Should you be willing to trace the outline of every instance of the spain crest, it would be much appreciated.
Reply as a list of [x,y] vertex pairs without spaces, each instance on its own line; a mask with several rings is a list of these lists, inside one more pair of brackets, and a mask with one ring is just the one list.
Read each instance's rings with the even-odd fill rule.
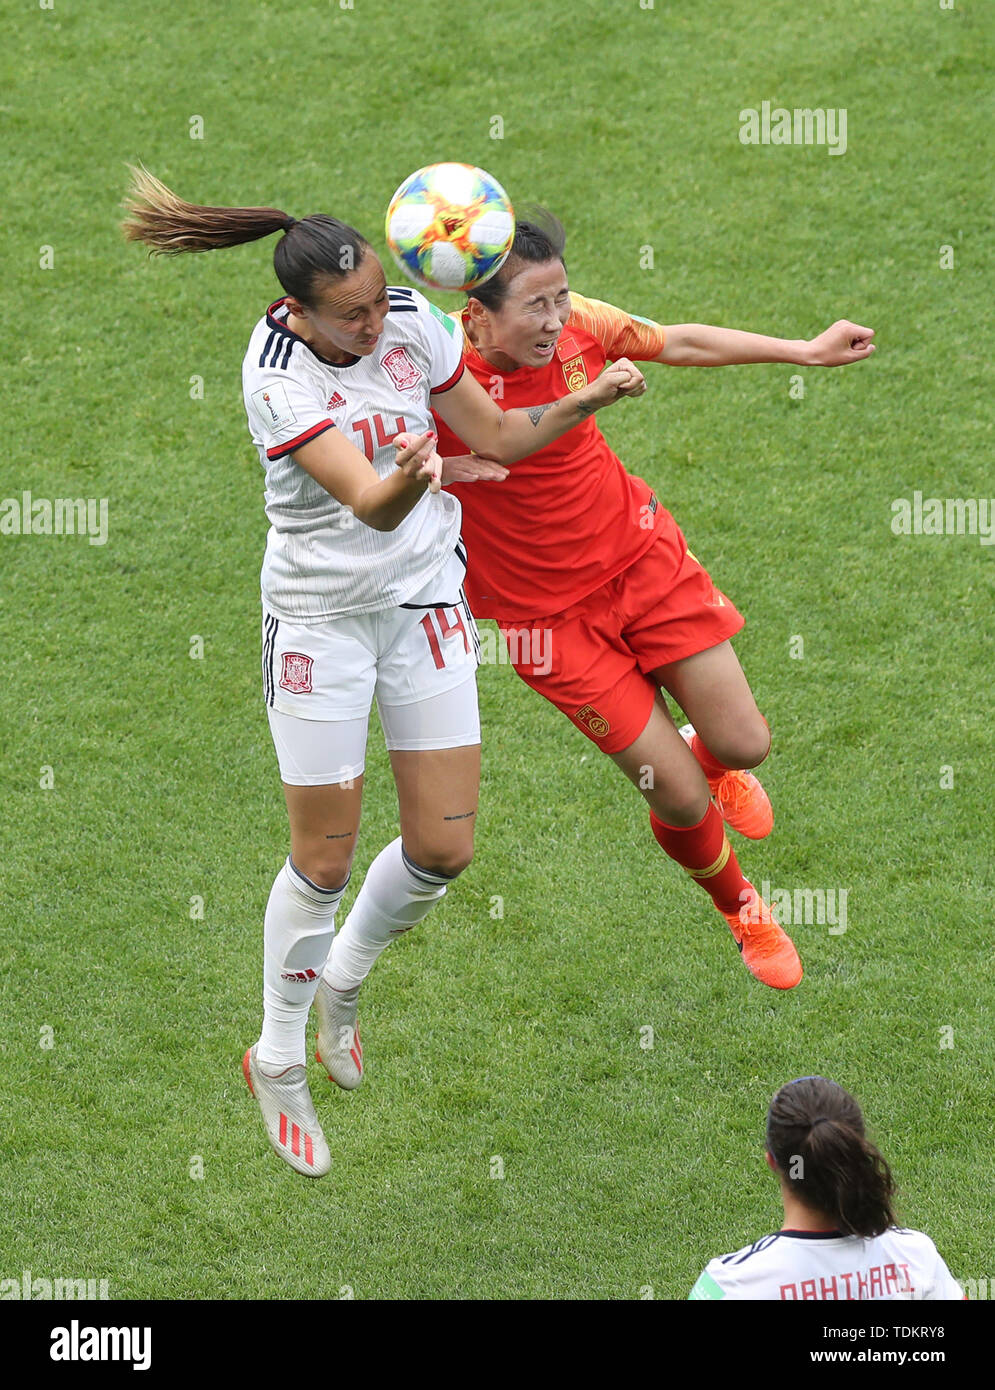
[[282,673],[279,683],[280,687],[292,693],[312,693],[312,675],[313,659],[307,655],[291,652],[284,652],[282,658]]
[[422,374],[408,356],[403,346],[399,346],[387,353],[381,360],[381,364],[390,376],[394,384],[398,390],[409,390],[416,386],[422,379]]

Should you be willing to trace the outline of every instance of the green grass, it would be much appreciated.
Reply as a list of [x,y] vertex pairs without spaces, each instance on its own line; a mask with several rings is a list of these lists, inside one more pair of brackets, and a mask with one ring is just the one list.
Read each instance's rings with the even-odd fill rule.
[[[975,537],[897,538],[889,528],[894,497],[991,494],[990,374],[982,343],[991,279],[983,129],[983,6],[844,1],[828,11],[772,0],[717,6],[509,0],[497,8],[376,0],[248,7],[60,1],[52,12],[23,6],[10,24],[2,243],[8,326],[1,495],[107,497],[110,540],[0,537],[0,619],[8,661],[0,720],[4,825],[2,849],[0,1275],[106,1276],[118,1298],[286,1297],[454,1298],[683,1298],[706,1260],[778,1226],[780,1206],[761,1154],[768,1096],[789,1076],[825,1071],[855,1091],[901,1182],[903,1219],[930,1232],[958,1278],[992,1277],[991,621],[995,554]],[[288,841],[278,775],[258,690],[258,570],[265,532],[260,471],[245,428],[237,374],[249,330],[275,290],[268,244],[151,266],[115,230],[129,162],[140,159],[187,198],[337,213],[380,242],[383,207],[402,176],[438,157],[482,163],[521,201],[543,201],[566,221],[572,285],[664,322],[701,321],[809,337],[844,315],[877,328],[878,354],[846,371],[804,370],[805,399],[789,398],[790,366],[650,372],[650,393],[604,416],[610,443],[662,495],[697,553],[749,620],[736,646],[776,738],[765,776],[778,816],[771,841],[741,847],[746,872],[775,884],[850,889],[847,934],[799,926],[806,982],[784,997],[751,981],[706,899],[655,848],[640,799],[585,739],[501,665],[480,671],[486,762],[476,861],[437,914],[383,957],[363,996],[368,1082],[352,1097],[314,1085],[336,1165],[331,1180],[305,1185],[272,1156],[237,1066],[259,1023],[262,907]],[[740,145],[739,110],[767,101],[848,109],[848,153]],[[376,732],[355,881],[395,829],[396,801]]]

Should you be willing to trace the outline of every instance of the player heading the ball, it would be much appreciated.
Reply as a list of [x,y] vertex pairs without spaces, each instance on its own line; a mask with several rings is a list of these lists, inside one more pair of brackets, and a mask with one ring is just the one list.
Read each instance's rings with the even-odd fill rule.
[[[435,446],[433,408],[480,456],[468,476],[503,479],[506,466],[553,441],[603,406],[646,389],[642,374],[629,362],[617,362],[569,400],[550,400],[541,408],[503,411],[463,366],[462,340],[451,321],[413,289],[388,286],[382,265],[364,235],[324,213],[297,219],[278,208],[205,206],[184,202],[144,169],[135,171],[125,235],[160,254],[210,251],[279,233],[273,267],[285,294],[268,306],[252,332],[241,370],[248,427],[265,475],[265,507],[270,524],[262,570],[263,695],[280,768],[290,824],[290,854],[276,876],[264,915],[263,1031],[242,1062],[274,1150],[297,1172],[314,1178],[330,1171],[331,1159],[309,1092],[305,1068],[305,1031],[311,1003],[317,999],[319,1058],[340,1087],[358,1086],[364,1070],[355,1009],[359,985],[389,941],[421,922],[471,860],[480,771],[480,738],[476,691],[477,633],[462,590],[465,567],[458,500],[438,488],[445,476]],[[375,859],[337,938],[334,920],[349,881],[359,822],[369,711],[376,697],[400,803],[400,833]]]

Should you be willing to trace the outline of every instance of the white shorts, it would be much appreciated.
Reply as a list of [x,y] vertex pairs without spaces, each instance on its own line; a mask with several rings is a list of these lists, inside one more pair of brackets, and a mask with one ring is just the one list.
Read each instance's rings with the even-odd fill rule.
[[462,589],[466,561],[461,544],[437,577],[400,607],[307,625],[289,623],[263,610],[263,691],[283,781],[291,785],[323,785],[351,780],[364,771],[369,709],[376,698],[388,749],[422,750],[464,746],[481,742],[474,675],[479,659],[479,638]]

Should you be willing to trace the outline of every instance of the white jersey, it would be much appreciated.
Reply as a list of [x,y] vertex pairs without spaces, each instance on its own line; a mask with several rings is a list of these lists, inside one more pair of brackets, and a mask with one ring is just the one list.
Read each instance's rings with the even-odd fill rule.
[[690,1299],[791,1300],[962,1300],[965,1296],[929,1237],[918,1231],[891,1228],[880,1236],[867,1239],[830,1232],[784,1231],[766,1236],[739,1251],[710,1261],[689,1295]]
[[288,327],[285,300],[276,301],[254,328],[243,364],[243,393],[250,431],[265,472],[265,506],[270,525],[261,579],[263,602],[271,612],[288,621],[315,623],[337,616],[384,610],[400,604],[440,573],[460,537],[460,503],[447,492],[425,493],[396,529],[384,533],[361,523],[292,459],[293,450],[335,427],[364,453],[382,479],[395,472],[394,437],[401,432],[423,433],[433,428],[430,397],[454,386],[462,374],[462,338],[452,321],[411,288],[388,287],[389,308],[375,352],[343,364],[329,363]]

